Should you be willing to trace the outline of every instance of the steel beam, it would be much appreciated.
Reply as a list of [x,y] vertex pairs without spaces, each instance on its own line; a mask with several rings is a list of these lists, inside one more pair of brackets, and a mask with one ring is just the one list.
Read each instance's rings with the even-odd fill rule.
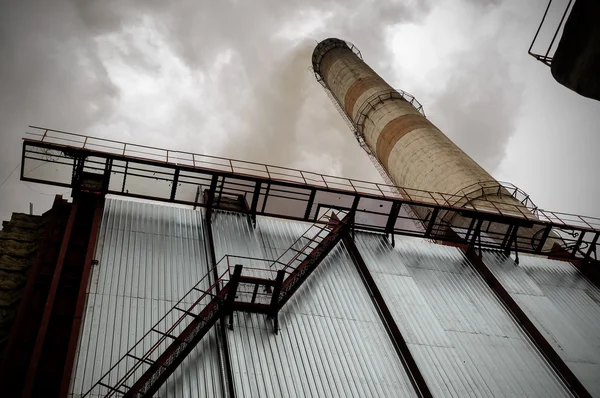
[[475,250],[462,250],[469,262],[493,290],[497,297],[505,306],[530,338],[537,348],[567,387],[578,397],[587,398],[592,396],[575,375],[564,361],[530,319],[489,268],[485,264],[481,256],[477,254]]
[[273,319],[274,325],[274,330],[275,334],[278,334],[278,307],[279,295],[280,295],[283,283],[286,273],[284,270],[279,270],[276,277],[272,295],[270,305],[270,314]]
[[91,265],[93,260],[96,242],[99,231],[100,223],[102,216],[103,203],[103,198],[95,198],[96,202],[96,206],[94,212],[83,269],[74,317],[70,335],[68,351],[67,352],[59,396],[66,397],[70,386],[72,370],[76,352],[86,299],[86,291],[88,284],[91,271]]
[[[235,398],[235,386],[233,380],[233,375],[231,367],[231,360],[229,354],[228,342],[226,329],[224,319],[220,319],[217,321],[219,329],[219,337],[218,341],[222,342],[222,346],[219,350],[221,354],[219,357],[221,364],[225,371],[225,380],[223,380],[223,398]],[[213,272],[213,283],[217,281],[219,277],[216,267],[217,262],[214,241],[214,237],[212,227],[212,223],[207,216],[205,223],[206,237],[205,241],[208,242],[208,253],[210,257],[209,263]],[[221,291],[218,285],[215,290],[217,294]]]
[[39,361],[44,343],[48,327],[61,274],[67,251],[71,237],[71,235],[79,204],[78,199],[74,199],[71,208],[69,217],[62,240],[60,249],[47,298],[32,355],[30,361],[22,396],[27,397],[31,396],[35,383],[35,378]]
[[412,385],[419,397],[428,398],[432,398],[433,396],[413,356],[384,299],[364,260],[350,235],[346,233],[342,238],[343,242],[357,269],[367,290],[369,291],[374,304],[378,311],[384,325],[410,380]]
[[172,183],[171,191],[170,195],[170,199],[171,201],[175,200],[176,193],[177,189],[177,186],[179,182],[179,179],[180,169],[176,167]]

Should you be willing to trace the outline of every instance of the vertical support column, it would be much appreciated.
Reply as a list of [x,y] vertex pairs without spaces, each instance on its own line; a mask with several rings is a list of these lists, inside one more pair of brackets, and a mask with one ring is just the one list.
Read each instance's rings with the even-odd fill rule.
[[274,330],[275,334],[278,334],[278,306],[279,296],[281,292],[282,287],[285,276],[285,270],[279,270],[276,277],[275,281],[275,285],[273,291],[270,304],[270,315],[273,319],[274,325]]
[[[231,361],[229,356],[229,352],[227,336],[224,319],[217,320],[219,331],[219,339],[222,344],[221,354],[219,357],[221,364],[225,371],[225,380],[223,380],[223,394],[224,398],[235,398],[235,389],[231,367]],[[206,235],[206,240],[208,243],[208,250],[210,257],[210,262],[213,273],[213,278],[215,282],[218,278],[218,270],[215,268],[217,263],[212,228],[212,222],[208,215],[210,214],[211,209],[207,207],[207,216],[205,224]],[[211,190],[216,188],[216,176],[214,176],[211,185]],[[209,193],[209,202],[208,206],[212,206],[212,200]],[[220,289],[217,285],[217,294],[219,293]]]
[[370,293],[372,298],[387,331],[416,392],[419,397],[428,398],[432,398],[433,396],[427,385],[423,376],[407,345],[400,330],[396,324],[388,307],[357,247],[349,234],[345,233],[342,240],[360,274],[365,286]]
[[229,290],[226,297],[225,302],[225,310],[227,315],[229,315],[229,328],[233,331],[233,317],[234,307],[233,309],[236,294],[240,279],[243,266],[237,263],[234,268],[233,274],[229,282]]
[[207,224],[211,224],[210,223],[212,219],[212,211],[214,203],[213,204],[214,200],[216,189],[218,179],[218,175],[216,173],[212,178],[210,187],[207,195],[206,212]]
[[71,376],[76,350],[78,344],[80,331],[86,299],[86,292],[91,272],[92,263],[94,259],[95,248],[101,220],[103,208],[103,198],[99,198],[91,199],[96,201],[93,219],[86,253],[84,266],[80,283],[76,307],[69,341],[70,341],[67,353],[59,397],[66,397],[70,386]]
[[38,333],[31,357],[23,391],[23,397],[29,397],[33,390],[37,367],[42,351],[53,307],[57,289],[61,273],[67,252],[78,208],[79,200],[75,199],[71,207],[70,214],[63,237],[56,265],[52,279]]
[[252,199],[250,210],[250,214],[252,223],[252,227],[255,228],[256,226],[256,215],[258,202],[260,194],[261,187],[261,183],[260,181],[256,182],[256,183]]

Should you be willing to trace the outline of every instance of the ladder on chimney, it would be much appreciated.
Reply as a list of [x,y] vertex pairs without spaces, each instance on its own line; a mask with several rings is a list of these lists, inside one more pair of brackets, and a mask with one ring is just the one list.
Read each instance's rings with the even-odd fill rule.
[[232,328],[233,311],[260,313],[274,319],[275,334],[278,328],[277,315],[280,310],[347,232],[352,219],[352,215],[345,211],[334,210],[323,215],[277,259],[264,269],[245,267],[239,263],[232,267],[229,260],[244,257],[226,256],[214,267],[225,268],[218,279],[207,288],[203,289],[212,274],[212,269],[197,283],[123,356],[82,396],[127,397],[150,397],[155,394],[186,357],[221,317],[229,315],[229,323]]

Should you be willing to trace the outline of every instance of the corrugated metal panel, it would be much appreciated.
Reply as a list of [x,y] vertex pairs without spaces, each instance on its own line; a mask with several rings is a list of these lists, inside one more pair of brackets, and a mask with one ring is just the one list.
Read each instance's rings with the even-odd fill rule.
[[438,397],[513,397],[517,396],[556,397],[570,396],[568,392],[489,288],[475,272],[458,248],[397,239],[394,249],[378,235],[366,234],[357,234],[356,239],[359,250],[372,273],[432,392]]
[[[355,267],[341,243],[323,262],[280,313],[280,329],[277,335],[273,332],[272,322],[261,315],[235,313],[234,329],[228,336],[237,397],[394,397],[415,395],[398,357]],[[274,258],[291,245],[293,241],[308,228],[306,224],[259,217],[256,231],[250,228],[244,216],[219,212],[214,218],[213,227],[217,255],[230,254]]]
[[[96,254],[99,264],[94,267],[91,282],[88,290],[87,305],[79,349],[76,359],[71,390],[72,396],[77,396],[85,392],[197,282],[207,273],[208,263],[203,226],[203,215],[202,211],[125,200],[107,199]],[[161,389],[158,396],[173,397],[217,396],[221,394],[221,380],[215,329],[201,342]],[[118,369],[120,375],[126,369]]]
[[600,397],[600,291],[574,268],[570,263],[531,256],[519,256],[520,262],[517,266],[511,258],[507,258],[500,254],[491,252],[484,255],[484,261],[522,308],[592,395]]

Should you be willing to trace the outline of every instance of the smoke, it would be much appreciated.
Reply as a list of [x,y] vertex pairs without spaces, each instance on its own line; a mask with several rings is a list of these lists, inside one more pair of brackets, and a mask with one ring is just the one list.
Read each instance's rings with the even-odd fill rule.
[[493,175],[505,157],[508,143],[521,117],[520,106],[526,81],[515,61],[522,61],[526,53],[527,39],[514,40],[525,36],[527,32],[518,32],[530,22],[524,18],[525,12],[516,2],[493,0],[481,2],[451,0],[432,11],[422,23],[408,26],[400,31],[396,41],[397,45],[408,45],[411,40],[413,49],[423,46],[431,49],[430,42],[436,41],[435,52],[423,52],[419,61],[419,69],[408,58],[405,63],[398,59],[397,64],[406,66],[398,75],[402,85],[422,102],[429,118],[464,151]]
[[[493,172],[504,158],[510,136],[514,133],[517,121],[520,116],[519,108],[514,106],[521,103],[522,88],[517,79],[511,79],[509,64],[501,57],[496,47],[484,48],[481,53],[461,53],[451,67],[456,72],[452,74],[449,81],[444,87],[436,101],[432,102],[429,107],[442,130],[451,138],[467,153],[486,170]],[[481,68],[481,57],[498,60]]]
[[[366,61],[389,82],[418,96],[433,122],[485,166],[493,169],[499,162],[518,117],[520,80],[515,78],[510,56],[521,49],[506,49],[506,43],[522,40],[507,33],[514,26],[503,2],[496,1],[446,0],[431,6],[429,1],[362,1],[358,0],[254,1],[147,1],[9,0],[0,4],[0,89],[0,181],[20,162],[20,141],[27,124],[37,124],[80,133],[148,145],[244,159],[369,180],[378,179],[375,171],[310,71],[310,57],[316,41],[335,36],[352,42],[361,50]],[[0,218],[7,219],[11,211],[27,211],[30,200],[38,213],[48,208],[56,188],[21,184],[16,173],[0,189]],[[389,38],[400,35],[404,38],[399,43]],[[520,2],[512,1],[513,8],[522,9]],[[535,23],[521,18],[518,22],[524,25]]]
[[[0,102],[1,137],[0,178],[4,178],[19,162],[20,140],[28,124],[37,124],[75,132],[155,146],[201,152],[370,179],[375,175],[366,157],[355,144],[347,128],[309,71],[311,54],[316,41],[331,36],[346,38],[370,50],[369,60],[375,63],[386,57],[385,34],[388,27],[419,15],[425,8],[422,2],[352,1],[237,2],[157,1],[74,1],[2,1],[0,13],[0,50],[4,56],[0,68],[0,81],[3,93]],[[0,189],[0,218],[7,219],[11,211],[27,211],[28,201],[34,202],[37,213],[48,208],[56,189],[18,182],[17,172]]]

